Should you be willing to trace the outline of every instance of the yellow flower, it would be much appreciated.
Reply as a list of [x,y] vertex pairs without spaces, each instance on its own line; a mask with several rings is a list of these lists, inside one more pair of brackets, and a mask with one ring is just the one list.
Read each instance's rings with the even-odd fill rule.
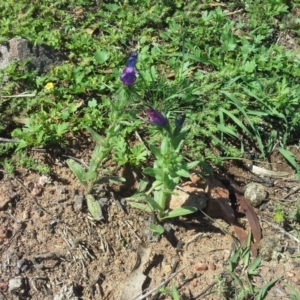
[[45,86],[44,88],[47,90],[50,90],[54,88],[54,84],[52,82],[48,82]]

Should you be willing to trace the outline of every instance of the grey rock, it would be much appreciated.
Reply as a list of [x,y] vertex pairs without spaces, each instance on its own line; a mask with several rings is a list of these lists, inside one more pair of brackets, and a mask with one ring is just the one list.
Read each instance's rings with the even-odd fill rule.
[[253,207],[258,207],[267,197],[267,191],[266,191],[264,186],[260,184],[253,182],[246,185],[244,196],[250,203]]
[[78,194],[74,196],[74,208],[75,212],[79,212],[82,211],[83,207],[84,196],[82,194]]
[[261,256],[264,261],[271,261],[272,259],[276,260],[281,255],[278,255],[282,252],[282,248],[283,248],[278,237],[271,235],[273,236],[266,236],[262,238],[259,244],[259,252]]
[[49,46],[45,45],[35,45],[31,44],[28,40],[20,38],[13,38],[5,44],[0,45],[0,69],[7,67],[12,61],[16,60],[21,63],[29,59],[29,61],[26,65],[29,71],[36,70],[39,74],[47,72],[53,66],[61,64],[65,58],[62,54],[57,51]]
[[54,296],[53,300],[77,300],[80,298],[76,296],[75,297],[74,287],[73,285],[69,286],[66,286],[66,285],[62,287],[59,292],[55,295]]
[[18,276],[18,277],[13,278],[9,280],[9,291],[12,292],[16,291],[17,290],[24,288],[24,278],[22,276]]

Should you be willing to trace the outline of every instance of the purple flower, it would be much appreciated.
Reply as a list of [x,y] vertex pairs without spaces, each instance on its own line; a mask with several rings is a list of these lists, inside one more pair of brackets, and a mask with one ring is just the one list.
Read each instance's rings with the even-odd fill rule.
[[152,108],[149,108],[147,111],[148,117],[149,115],[150,122],[159,126],[165,127],[168,123],[167,117],[166,119],[161,113],[157,111]]
[[126,66],[123,71],[120,77],[120,78],[123,83],[123,84],[128,86],[133,85],[136,79],[137,71],[135,70],[135,66],[137,62],[138,57],[138,53],[137,52],[133,52],[128,59],[126,63]]
[[126,63],[126,67],[131,67],[135,68],[137,62],[138,56],[138,54],[135,50],[135,53],[134,51],[128,59]]
[[133,68],[135,67],[125,67],[120,77],[120,78],[124,85],[130,86],[131,84],[132,86],[136,79],[136,77],[137,71]]

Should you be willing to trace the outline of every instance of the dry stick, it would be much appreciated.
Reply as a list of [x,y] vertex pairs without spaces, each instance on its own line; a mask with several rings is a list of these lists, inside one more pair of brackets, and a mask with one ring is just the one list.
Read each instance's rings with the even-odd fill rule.
[[15,98],[30,97],[34,97],[37,95],[35,94],[20,94],[18,95],[6,96],[0,95],[0,98]]
[[300,186],[298,186],[294,187],[291,191],[292,192],[290,192],[285,196],[282,198],[285,199],[289,197],[289,196],[295,193],[299,190],[300,190]]
[[152,155],[151,151],[150,150],[147,146],[146,144],[141,137],[137,131],[135,131],[136,138],[144,145],[148,152],[148,155]]
[[19,141],[15,139],[1,138],[0,136],[0,141],[3,142],[7,142],[18,143]]
[[227,16],[233,15],[239,13],[243,11],[243,9],[239,9],[241,10],[237,10],[232,12],[226,13],[226,17]]
[[282,228],[278,226],[273,224],[266,220],[262,218],[261,219],[262,221],[267,223],[274,228],[278,230],[289,237],[291,239],[292,239],[298,243],[300,243],[300,240],[295,237],[286,231]]
[[217,282],[215,281],[213,282],[207,287],[197,295],[190,299],[191,300],[195,300],[201,296],[203,295],[214,286]]
[[11,178],[15,180],[24,188],[26,192],[32,199],[37,206],[45,213],[50,216],[53,216],[48,212],[39,204],[37,202],[34,197],[25,186],[19,179],[13,176],[2,169],[0,169],[0,171],[6,174],[11,177]]
[[189,240],[185,243],[184,248],[188,248],[187,247],[189,244],[200,236],[203,235],[203,232],[201,232],[195,235]]
[[170,275],[167,279],[157,286],[145,294],[137,297],[132,300],[142,300],[149,296],[150,295],[154,292],[161,288],[161,287],[165,285],[169,282],[176,276],[181,272],[189,266],[186,266],[180,270],[172,275]]

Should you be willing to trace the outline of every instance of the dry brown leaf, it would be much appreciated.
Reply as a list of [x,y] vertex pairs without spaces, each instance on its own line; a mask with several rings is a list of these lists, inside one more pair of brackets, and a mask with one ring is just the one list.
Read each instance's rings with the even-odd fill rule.
[[232,224],[236,221],[235,220],[234,212],[231,206],[229,197],[229,193],[228,191],[221,182],[211,177],[208,181],[209,189],[208,193],[209,195],[209,199],[205,211],[210,217],[215,218],[220,218],[227,222],[228,224]]
[[260,225],[259,220],[253,208],[247,201],[243,195],[243,193],[239,186],[231,181],[231,184],[234,190],[237,199],[239,204],[244,212],[249,222],[249,224],[251,228],[252,233],[256,248],[258,245],[261,239],[262,235],[261,229]]
[[87,34],[92,35],[90,36],[97,35],[98,35],[100,31],[99,28],[86,28],[85,30]]
[[137,256],[136,263],[132,271],[129,275],[125,283],[125,287],[122,294],[121,299],[121,300],[125,300],[132,299],[136,297],[142,293],[142,286],[146,278],[146,277],[143,273],[144,266],[149,260],[150,255],[151,251],[151,248],[147,248],[140,245],[137,250]]
[[181,186],[183,190],[176,190],[174,194],[171,197],[171,199],[169,205],[170,210],[171,209],[175,209],[184,206],[192,206],[197,208],[198,209],[202,209],[206,206],[207,202],[207,198],[203,188],[199,188],[197,184],[195,184],[192,182],[186,182]]

